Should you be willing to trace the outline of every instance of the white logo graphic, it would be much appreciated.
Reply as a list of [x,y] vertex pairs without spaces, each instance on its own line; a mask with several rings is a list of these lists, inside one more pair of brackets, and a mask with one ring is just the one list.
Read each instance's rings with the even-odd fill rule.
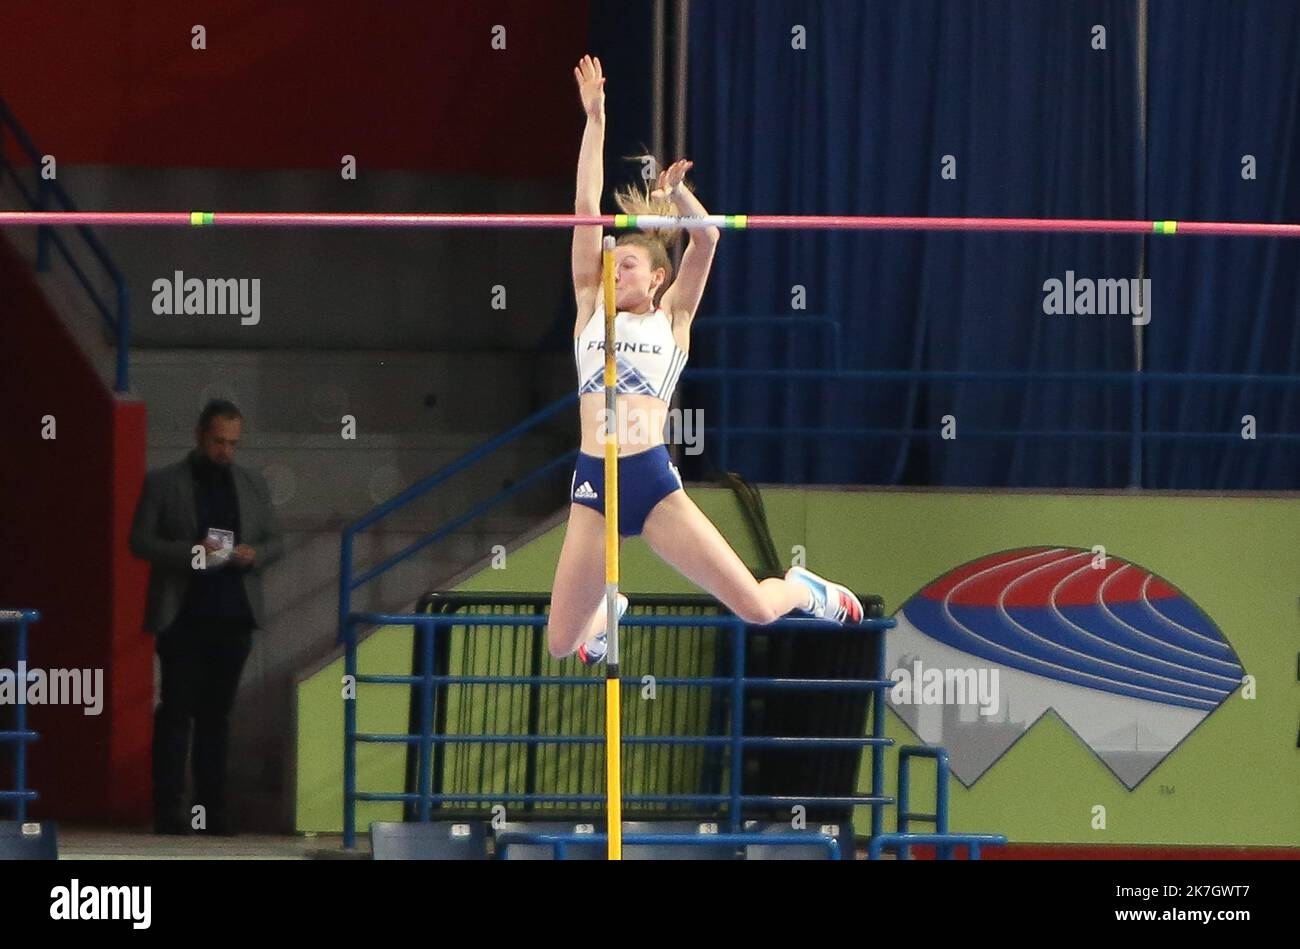
[[574,499],[597,499],[597,494],[587,480],[575,490],[573,495]]

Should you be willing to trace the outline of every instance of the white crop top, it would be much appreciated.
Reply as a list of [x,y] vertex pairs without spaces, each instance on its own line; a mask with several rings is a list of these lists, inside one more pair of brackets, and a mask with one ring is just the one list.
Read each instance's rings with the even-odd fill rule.
[[[639,315],[620,310],[615,317],[616,389],[617,394],[646,394],[669,403],[689,355],[676,345],[670,318],[663,310],[656,309],[648,313]],[[575,360],[577,367],[580,393],[604,392],[604,309],[601,302],[575,342]]]

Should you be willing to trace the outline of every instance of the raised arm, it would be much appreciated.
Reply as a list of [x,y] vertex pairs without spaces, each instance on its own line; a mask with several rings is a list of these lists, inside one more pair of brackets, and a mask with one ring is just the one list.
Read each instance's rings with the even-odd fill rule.
[[[720,234],[717,227],[689,230],[689,243],[683,254],[676,278],[661,300],[661,305],[671,317],[675,327],[682,323],[689,327],[703,294]],[[708,213],[702,204],[684,183],[685,174],[694,163],[681,159],[660,174],[654,196],[670,197],[680,216],[703,216]]]
[[[584,56],[574,71],[582,104],[587,117],[577,168],[575,214],[600,214],[600,200],[603,188],[604,104],[604,79],[599,60],[589,56]],[[601,248],[602,228],[597,225],[575,226],[572,244],[572,270],[574,289],[577,304],[576,337],[594,312],[600,290],[601,276]]]

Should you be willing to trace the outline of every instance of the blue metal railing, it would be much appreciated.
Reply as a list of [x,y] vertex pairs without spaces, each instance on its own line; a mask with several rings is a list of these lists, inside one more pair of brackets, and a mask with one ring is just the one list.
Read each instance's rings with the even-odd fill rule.
[[[25,701],[15,701],[15,726],[13,730],[0,730],[0,744],[12,744],[14,749],[14,789],[0,789],[0,801],[13,801],[13,819],[21,823],[26,820],[28,803],[38,799],[38,793],[26,787],[26,746],[38,738],[37,733],[27,728],[27,707]],[[17,689],[24,689],[27,684],[19,679],[19,670],[27,659],[28,626],[40,620],[39,611],[28,609],[0,609],[0,627],[16,626],[15,668],[13,672]]]
[[341,539],[338,614],[339,641],[343,641],[352,609],[352,595],[354,591],[402,561],[468,523],[498,504],[572,462],[578,453],[576,449],[559,456],[438,528],[430,532],[379,564],[358,576],[354,576],[354,553],[356,536],[367,528],[417,499],[440,484],[545,422],[564,409],[576,406],[579,394],[572,392],[535,413],[508,430],[490,439],[460,458],[414,484],[393,498],[377,506],[343,529]]
[[[909,859],[912,844],[935,844],[938,859],[952,859],[956,846],[968,846],[970,859],[979,859],[981,846],[1001,846],[1007,842],[1005,836],[988,834],[954,834],[949,831],[949,787],[950,773],[948,752],[941,747],[919,746],[906,746],[899,750],[898,774],[897,833],[880,835],[872,839],[869,851],[870,859],[878,859],[884,848],[896,848],[899,859]],[[910,811],[911,796],[910,767],[913,758],[932,758],[936,764],[936,805],[933,813]],[[911,821],[927,822],[935,825],[934,833],[918,834],[910,831]]]
[[886,848],[901,847],[908,845],[933,845],[939,848],[965,846],[969,847],[969,857],[973,860],[980,860],[981,848],[985,846],[1001,846],[1007,844],[1007,839],[1004,835],[982,834],[950,833],[944,834],[933,833],[929,834],[883,834],[871,839],[868,849],[869,859],[878,860]]
[[[52,227],[40,226],[37,230],[37,272],[50,270],[50,246],[58,251],[102,317],[116,340],[115,392],[124,393],[129,390],[130,316],[129,294],[125,279],[105,248],[89,227],[77,225],[74,229],[113,283],[115,300],[113,308],[104,300],[83,268],[73,256],[63,238]],[[43,155],[4,101],[0,98],[0,170],[7,172],[23,199],[32,210],[44,211],[53,210],[51,203],[57,204],[59,210],[76,211],[77,207],[57,181],[45,178],[41,173]],[[39,181],[35,194],[24,183],[16,168],[6,157],[4,145],[6,127],[38,173]]]
[[[895,684],[884,677],[883,633],[896,624],[889,618],[864,619],[859,628],[878,637],[873,679],[803,680],[745,676],[746,636],[754,630],[781,630],[797,633],[843,631],[841,624],[809,619],[788,618],[757,628],[732,615],[702,616],[628,615],[619,624],[624,627],[665,629],[714,627],[730,637],[731,676],[657,678],[656,686],[695,688],[722,685],[730,688],[730,730],[726,735],[628,735],[623,738],[624,745],[659,744],[723,746],[729,750],[729,778],[726,793],[628,794],[622,797],[627,804],[708,804],[726,808],[731,833],[738,834],[743,826],[745,806],[871,806],[873,837],[883,831],[883,807],[894,802],[884,794],[884,748],[894,742],[884,735],[885,690]],[[356,805],[359,800],[418,803],[418,819],[430,821],[434,804],[543,803],[597,804],[605,801],[603,794],[479,793],[436,793],[432,791],[433,748],[451,743],[538,745],[603,743],[600,735],[434,735],[434,686],[484,684],[483,679],[510,685],[532,684],[577,689],[603,684],[603,679],[523,676],[434,676],[432,658],[440,628],[493,626],[517,632],[547,625],[547,616],[520,614],[396,614],[358,613],[349,615],[345,624],[345,673],[350,683],[404,685],[418,689],[420,734],[370,734],[357,732],[356,687],[345,701],[344,734],[344,846],[355,847]],[[743,787],[743,752],[748,747],[819,748],[872,748],[870,794],[828,795],[745,794]],[[871,735],[837,738],[748,736],[743,733],[747,691],[823,688],[871,693]],[[356,629],[360,625],[398,625],[415,627],[423,639],[420,675],[358,674]],[[418,745],[417,792],[359,791],[356,786],[356,748],[358,743],[401,743]],[[624,685],[641,686],[640,676],[623,676]]]
[[[833,836],[812,832],[783,835],[744,833],[690,834],[623,834],[620,839],[625,846],[649,845],[658,847],[686,845],[690,846],[729,845],[738,848],[742,846],[768,845],[808,847],[812,846],[826,848],[828,860],[849,859],[849,855],[842,852],[839,843]],[[510,832],[496,835],[497,859],[504,859],[509,847],[513,845],[551,845],[555,860],[565,859],[567,845],[606,845],[608,841],[607,833],[571,834]]]
[[[1197,441],[1240,440],[1239,431],[1195,432],[1145,430],[1141,410],[1144,394],[1150,387],[1191,383],[1210,385],[1276,385],[1300,387],[1300,375],[1239,373],[1030,370],[943,370],[865,369],[861,370],[702,368],[683,373],[687,380],[717,383],[724,406],[728,387],[734,379],[859,384],[874,382],[913,383],[920,381],[943,383],[1074,383],[1128,386],[1132,392],[1129,431],[1087,430],[962,430],[962,439],[1012,439],[1023,438],[1109,440],[1127,440],[1129,447],[1129,487],[1142,487],[1143,452],[1147,441],[1176,440]],[[730,440],[737,437],[842,437],[915,439],[942,439],[941,429],[848,427],[796,426],[730,426],[728,414],[722,412],[723,425],[705,427],[722,441],[718,456],[726,460]],[[1257,441],[1300,441],[1297,433],[1256,433]]]
[[[717,367],[713,372],[721,372],[719,390],[719,416],[724,421],[720,431],[727,432],[730,426],[732,389],[730,371],[731,330],[742,329],[748,333],[754,329],[784,332],[816,332],[824,340],[826,365],[829,369],[838,370],[842,364],[841,328],[837,319],[823,316],[775,316],[719,317],[712,316],[692,324],[692,331],[695,335],[717,333],[715,348]],[[724,434],[720,441],[717,457],[720,470],[728,471],[730,439]],[[692,370],[684,374],[691,378],[705,378],[706,370]]]
[[[948,752],[943,748],[919,746],[907,746],[899,750],[899,761],[897,830],[900,835],[908,834],[910,822],[916,820],[934,824],[938,834],[948,833],[949,777],[950,772]],[[914,757],[930,757],[936,761],[936,807],[934,813],[910,812],[910,763]],[[900,850],[900,857],[907,858],[907,848]]]

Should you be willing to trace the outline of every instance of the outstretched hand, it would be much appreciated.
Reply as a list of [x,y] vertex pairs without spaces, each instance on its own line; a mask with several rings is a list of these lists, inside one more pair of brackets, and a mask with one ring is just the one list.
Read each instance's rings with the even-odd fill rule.
[[670,166],[659,173],[655,188],[651,194],[652,199],[670,198],[672,190],[682,183],[688,170],[693,166],[693,162],[682,159],[675,162]]
[[578,84],[580,100],[587,116],[598,117],[604,112],[604,88],[605,80],[599,59],[587,54],[573,71]]

